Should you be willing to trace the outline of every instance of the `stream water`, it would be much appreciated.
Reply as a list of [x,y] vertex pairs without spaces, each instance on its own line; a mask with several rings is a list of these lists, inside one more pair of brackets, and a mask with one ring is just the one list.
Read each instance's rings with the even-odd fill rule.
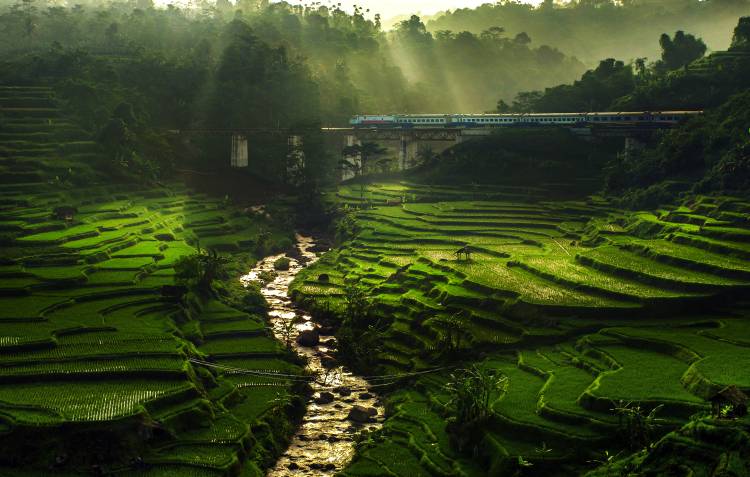
[[[307,358],[307,366],[314,376],[311,386],[314,392],[307,404],[306,414],[288,449],[267,475],[273,477],[313,475],[317,476],[334,475],[349,463],[354,453],[354,438],[361,429],[375,430],[381,426],[384,411],[377,396],[364,379],[353,374],[338,364],[331,354],[337,348],[334,336],[321,336],[319,344],[310,347],[300,345],[295,338],[292,345],[298,354]],[[293,336],[297,337],[302,332],[317,328],[311,316],[293,305],[288,295],[289,284],[303,268],[318,259],[311,250],[315,245],[313,238],[297,235],[297,245],[301,258],[290,258],[289,270],[280,271],[274,270],[274,262],[285,255],[270,256],[260,261],[252,271],[242,278],[245,283],[261,279],[262,272],[275,272],[275,278],[262,287],[262,294],[270,305],[269,315],[274,334],[283,342],[285,338],[285,325],[292,322],[294,326]],[[373,417],[361,419],[363,407],[372,414],[377,411]],[[353,409],[355,416],[349,416]]]

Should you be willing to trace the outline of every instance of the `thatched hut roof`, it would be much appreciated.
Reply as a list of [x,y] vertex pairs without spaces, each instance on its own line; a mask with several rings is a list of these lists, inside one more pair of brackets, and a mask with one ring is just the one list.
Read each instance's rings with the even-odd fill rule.
[[737,406],[746,406],[750,398],[741,390],[735,385],[731,385],[722,389],[709,399],[712,402],[719,402],[731,404]]

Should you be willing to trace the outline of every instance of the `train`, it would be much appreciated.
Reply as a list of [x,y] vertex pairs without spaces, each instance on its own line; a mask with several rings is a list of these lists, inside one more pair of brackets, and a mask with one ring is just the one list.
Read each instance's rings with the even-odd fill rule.
[[519,114],[420,114],[398,115],[360,115],[353,117],[350,121],[350,125],[355,128],[398,128],[402,129],[417,128],[458,128],[520,126],[537,126],[558,125],[570,127],[589,126],[593,124],[618,125],[667,125],[676,124],[690,117],[702,114],[702,111],[645,111],[641,112],[607,112]]

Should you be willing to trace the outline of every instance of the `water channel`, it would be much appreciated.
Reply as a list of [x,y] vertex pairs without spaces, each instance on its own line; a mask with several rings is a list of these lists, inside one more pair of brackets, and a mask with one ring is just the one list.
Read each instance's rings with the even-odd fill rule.
[[[361,429],[376,430],[381,426],[384,411],[376,394],[364,379],[353,374],[338,364],[332,354],[337,346],[334,336],[320,336],[320,343],[314,346],[303,346],[295,339],[293,343],[294,350],[308,361],[307,367],[315,377],[311,384],[313,394],[307,404],[306,414],[289,447],[267,475],[273,477],[314,475],[318,476],[333,475],[344,468],[354,455],[354,438]],[[314,238],[297,235],[297,247],[300,253],[296,258],[284,254],[267,257],[258,263],[255,268],[241,279],[245,283],[261,279],[265,272],[275,273],[275,278],[264,284],[261,290],[270,307],[269,314],[273,331],[278,340],[284,341],[286,324],[294,322],[294,336],[317,327],[310,315],[295,306],[288,296],[289,285],[300,270],[317,260]],[[274,263],[285,255],[290,259],[289,270],[274,270]],[[361,418],[364,410],[371,415]]]

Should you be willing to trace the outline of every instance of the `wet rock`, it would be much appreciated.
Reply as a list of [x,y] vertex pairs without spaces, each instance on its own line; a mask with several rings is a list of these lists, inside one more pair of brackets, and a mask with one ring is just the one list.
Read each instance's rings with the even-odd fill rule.
[[377,409],[371,407],[367,407],[356,405],[351,409],[347,418],[352,421],[359,423],[366,423],[371,421],[378,413]]
[[[337,342],[334,338],[330,338],[326,340],[321,342],[325,346],[330,349],[335,349],[337,346]],[[323,332],[319,334],[323,335]]]
[[320,357],[320,361],[323,368],[328,369],[332,369],[336,367],[337,367],[337,363],[336,359],[328,355],[324,355]]
[[319,405],[329,404],[333,402],[334,400],[334,396],[332,393],[328,392],[321,392],[318,397],[314,398],[314,402]]
[[317,440],[323,440],[327,441],[329,437],[328,435],[324,434],[320,434],[319,436],[318,434]]
[[350,396],[352,393],[351,389],[347,386],[340,386],[335,388],[334,389],[334,393],[335,392],[341,396]]
[[321,253],[326,252],[331,249],[331,244],[328,242],[319,241],[309,248],[307,250],[313,253]]
[[366,393],[362,393],[358,396],[360,400],[368,400],[373,398],[373,395],[368,392],[364,392]]
[[297,343],[302,346],[307,347],[316,347],[319,343],[319,332],[315,329],[311,330],[305,330],[300,333],[297,338]]
[[288,464],[287,467],[290,470],[297,470],[299,469],[299,465],[293,462],[292,462]]
[[343,402],[347,403],[352,404],[357,401],[354,400],[356,399],[350,398],[346,398],[348,399],[344,399]]
[[320,336],[332,336],[336,333],[334,327],[330,326],[323,326],[318,329]]
[[343,409],[343,406],[340,404],[335,404],[333,407],[336,409]]
[[340,438],[334,435],[332,435],[327,438],[328,442],[333,443],[340,441]]
[[324,465],[323,470],[326,471],[332,471],[336,469],[336,468],[335,464],[331,463],[328,463]]

